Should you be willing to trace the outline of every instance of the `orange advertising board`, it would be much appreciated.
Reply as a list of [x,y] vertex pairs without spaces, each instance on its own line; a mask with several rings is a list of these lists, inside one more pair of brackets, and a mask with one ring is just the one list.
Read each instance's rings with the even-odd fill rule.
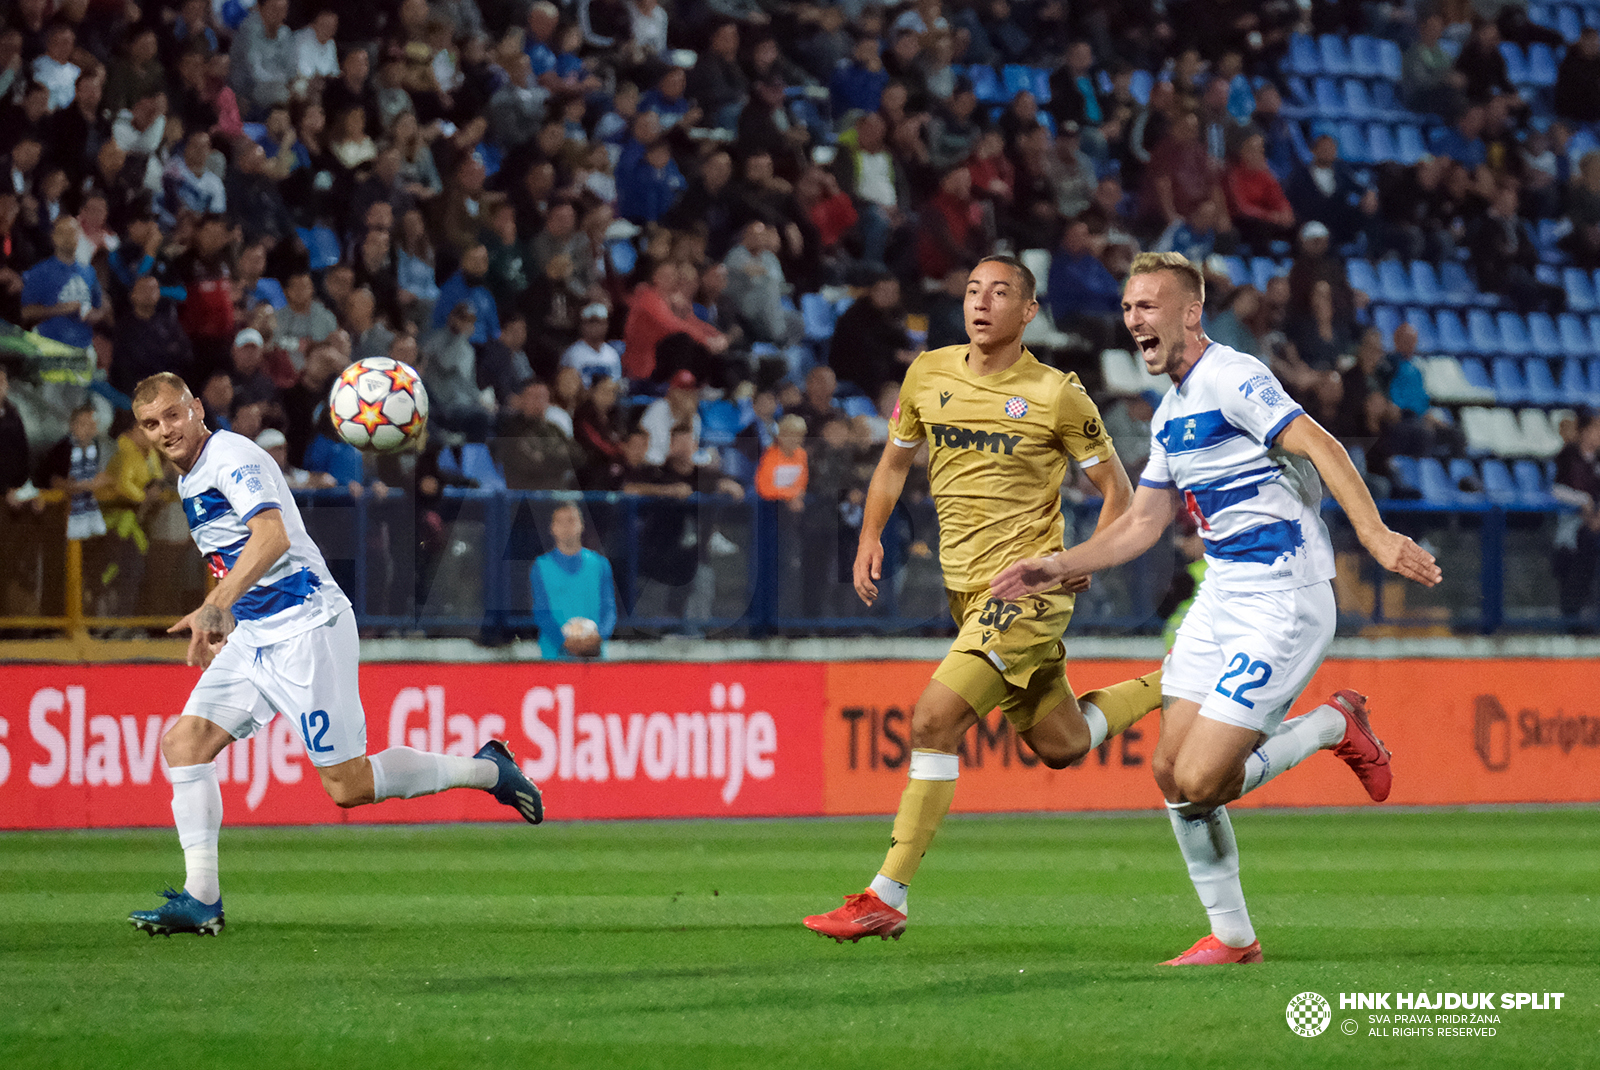
[[[1306,712],[1338,688],[1352,687],[1369,696],[1375,729],[1394,753],[1395,783],[1388,803],[1417,805],[1600,801],[1600,703],[1593,692],[1600,670],[1593,662],[1548,660],[1348,660],[1327,660],[1292,713]],[[1037,762],[998,712],[992,712],[963,740],[961,781],[953,809],[972,812],[1141,809],[1162,806],[1149,766],[1159,732],[1159,715],[1151,715],[1071,769],[1054,771]],[[835,663],[829,668],[823,730],[823,806],[828,814],[893,813],[906,778],[911,709],[935,666],[922,662]],[[1342,762],[1324,752],[1237,802],[1235,806],[1373,806]],[[1150,671],[1149,663],[1130,661],[1069,662],[1072,685],[1078,693]]]

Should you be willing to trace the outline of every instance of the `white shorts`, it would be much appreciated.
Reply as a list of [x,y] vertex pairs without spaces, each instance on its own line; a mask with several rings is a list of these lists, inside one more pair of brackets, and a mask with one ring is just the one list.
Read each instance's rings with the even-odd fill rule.
[[333,766],[366,754],[366,722],[358,688],[359,640],[352,612],[345,610],[322,626],[268,646],[254,647],[230,639],[199,679],[182,712],[218,724],[239,740],[262,730],[280,713],[288,719],[314,766]]
[[1201,716],[1270,734],[1280,723],[1324,659],[1336,628],[1336,604],[1330,582],[1322,582],[1288,590],[1255,592],[1216,589],[1202,582],[1199,593],[1182,623],[1163,666],[1162,695],[1199,702]]

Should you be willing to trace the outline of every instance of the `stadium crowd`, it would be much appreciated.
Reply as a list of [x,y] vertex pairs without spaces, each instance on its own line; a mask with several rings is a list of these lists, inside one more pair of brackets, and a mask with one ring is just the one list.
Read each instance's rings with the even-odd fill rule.
[[[1540,265],[1600,268],[1600,28],[1569,41],[1517,0],[1370,3],[1273,0],[840,0],[449,0],[360,3],[349,0],[8,0],[0,41],[0,317],[96,353],[100,374],[90,388],[0,384],[0,476],[9,531],[29,522],[26,486],[67,489],[82,530],[134,539],[145,498],[166,479],[128,416],[127,392],[146,374],[176,371],[204,401],[211,424],[256,438],[301,485],[379,494],[401,481],[429,499],[445,484],[499,479],[514,490],[607,490],[671,498],[701,492],[787,501],[801,523],[817,509],[855,519],[901,375],[919,350],[963,341],[961,294],[969,266],[990,250],[1041,250],[1039,354],[1099,385],[1101,350],[1126,347],[1118,294],[1134,252],[1173,248],[1206,265],[1211,337],[1264,358],[1315,418],[1363,451],[1378,498],[1415,494],[1388,458],[1464,456],[1458,421],[1425,390],[1415,328],[1381,324],[1371,294],[1351,286],[1348,258],[1459,263],[1504,309],[1561,314],[1567,294]],[[1404,48],[1396,105],[1428,119],[1434,137],[1414,161],[1342,158],[1341,141],[1286,75],[1295,34],[1375,34]],[[325,410],[329,383],[350,360],[387,354],[419,368],[433,404],[427,447],[399,458],[366,457],[337,439]],[[1582,511],[1557,560],[1588,571],[1573,616],[1590,600],[1600,484],[1592,422],[1581,414],[1565,425],[1558,478]],[[1552,87],[1533,92],[1509,79],[1501,41],[1566,48]],[[1135,479],[1156,396],[1100,400]],[[1270,257],[1284,270],[1247,280],[1233,266]],[[493,466],[462,464],[482,443]]]

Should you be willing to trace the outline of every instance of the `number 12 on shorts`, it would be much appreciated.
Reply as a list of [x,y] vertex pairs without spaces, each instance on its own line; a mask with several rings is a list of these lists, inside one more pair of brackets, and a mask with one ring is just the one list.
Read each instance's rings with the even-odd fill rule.
[[[1252,660],[1248,654],[1240,652],[1234,655],[1229,661],[1229,670],[1220,678],[1215,691],[1249,709],[1254,709],[1254,701],[1246,697],[1247,692],[1265,685],[1271,679],[1272,667],[1260,660]],[[1231,681],[1246,674],[1251,675],[1233,684],[1231,692],[1228,685]]]
[[300,719],[301,734],[307,748],[312,753],[328,753],[335,749],[333,745],[323,741],[330,727],[330,718],[326,711],[318,709],[307,713],[302,713]]

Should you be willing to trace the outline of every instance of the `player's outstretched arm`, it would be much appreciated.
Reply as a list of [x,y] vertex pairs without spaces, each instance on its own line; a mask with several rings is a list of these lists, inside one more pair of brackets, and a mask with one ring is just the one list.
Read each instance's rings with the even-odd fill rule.
[[853,572],[853,581],[856,592],[867,606],[874,605],[878,592],[876,581],[881,579],[883,556],[881,535],[902,492],[917,448],[898,446],[892,437],[885,446],[866,493],[863,520]]
[[996,597],[1009,601],[1056,587],[1062,583],[1134,559],[1154,545],[1176,514],[1177,500],[1174,490],[1141,485],[1134,490],[1131,506],[1110,524],[1100,528],[1085,542],[1051,555],[1023,560],[1008,567],[991,581],[991,591]]
[[189,630],[190,640],[186,660],[189,665],[207,665],[225,643],[235,624],[230,607],[263,576],[289,548],[289,538],[278,508],[265,508],[246,523],[251,533],[233,567],[210,593],[199,608],[186,616],[170,629],[169,634]]
[[1383,521],[1371,495],[1342,445],[1310,416],[1301,414],[1280,433],[1276,444],[1288,451],[1311,460],[1328,489],[1350,520],[1362,545],[1387,569],[1425,586],[1433,586],[1440,582],[1442,573],[1434,558],[1408,537],[1392,530]]

